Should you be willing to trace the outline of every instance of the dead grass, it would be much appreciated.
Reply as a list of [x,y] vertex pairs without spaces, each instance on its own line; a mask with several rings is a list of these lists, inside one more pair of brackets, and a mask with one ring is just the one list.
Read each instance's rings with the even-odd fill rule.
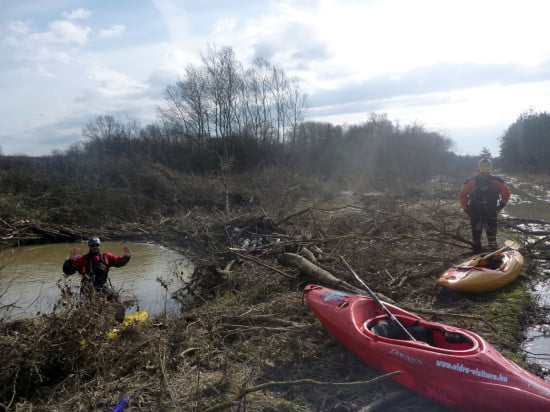
[[[326,333],[302,299],[303,287],[314,280],[278,263],[277,256],[284,252],[298,253],[347,282],[360,287],[338,257],[343,256],[371,288],[404,306],[422,309],[446,308],[461,313],[476,313],[482,300],[485,309],[502,302],[510,291],[496,292],[484,300],[440,291],[435,280],[441,271],[470,250],[467,243],[469,227],[454,198],[456,186],[451,182],[435,181],[417,191],[414,199],[393,194],[373,194],[363,185],[365,191],[342,195],[340,184],[294,177],[274,170],[255,176],[212,177],[207,180],[209,190],[201,192],[218,205],[214,208],[185,208],[161,219],[153,216],[149,225],[141,224],[149,236],[185,252],[197,266],[193,277],[181,299],[185,304],[181,316],[160,318],[126,329],[119,339],[106,339],[105,332],[114,324],[108,308],[87,306],[71,301],[51,315],[37,319],[0,325],[0,356],[4,362],[0,377],[0,402],[6,410],[61,411],[111,410],[126,393],[131,395],[126,411],[202,411],[237,394],[244,388],[272,381],[290,381],[308,378],[324,382],[367,381],[379,374],[358,360]],[[356,411],[385,395],[402,388],[388,379],[372,386],[324,387],[297,385],[280,386],[249,394],[232,406],[231,411]],[[422,316],[458,326],[465,326],[487,337],[498,349],[520,347],[513,330],[527,320],[516,317],[497,338],[483,321],[431,315]],[[413,394],[405,400],[385,408],[391,411],[444,411],[443,407]],[[251,240],[263,239],[261,246],[241,248],[245,237]],[[529,303],[515,298],[513,310],[521,313]],[[81,346],[82,338],[90,342],[85,350]]]

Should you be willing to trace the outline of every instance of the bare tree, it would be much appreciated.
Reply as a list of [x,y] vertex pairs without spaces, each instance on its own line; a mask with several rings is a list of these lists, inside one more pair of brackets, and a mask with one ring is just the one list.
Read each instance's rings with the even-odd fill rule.
[[288,91],[288,82],[285,74],[279,66],[272,66],[272,98],[276,122],[276,134],[278,143],[284,141],[285,127],[286,92]]
[[193,146],[194,145],[202,146],[206,137],[210,135],[209,112],[209,102],[207,94],[207,79],[203,70],[194,66],[190,65],[185,68],[186,77],[182,80],[178,80],[174,85],[167,86],[165,93],[165,99],[169,108],[160,111],[161,116],[165,122],[171,125],[172,130],[179,131],[179,137],[184,139]]
[[298,127],[304,121],[304,112],[307,105],[307,99],[305,94],[301,90],[297,80],[296,79],[292,79],[290,86],[287,92],[287,108],[286,113],[288,118],[291,146],[292,150],[294,150]]
[[89,154],[93,154],[124,153],[131,140],[138,138],[140,131],[140,127],[137,121],[129,116],[116,118],[110,115],[97,116],[98,117],[86,124],[82,132],[83,136],[88,138],[88,141],[84,143],[84,148]]
[[485,158],[489,158],[489,160],[492,156],[490,150],[485,147],[483,147],[480,154],[480,157]]
[[275,141],[282,143],[289,137],[294,141],[298,123],[302,121],[306,99],[295,79],[289,80],[282,68],[270,64],[264,59],[257,59],[251,68],[244,70],[242,64],[238,62],[231,47],[218,48],[211,46],[201,56],[202,66],[188,66],[185,71],[185,77],[174,84],[167,86],[165,96],[167,106],[158,110],[164,122],[173,130],[185,137],[188,142],[195,144],[202,142],[209,137],[222,138],[225,155],[230,156],[238,141],[242,142],[244,137],[252,137],[265,144]]
[[239,91],[241,90],[242,70],[240,63],[237,62],[232,48],[228,47],[224,47],[219,51],[214,47],[210,47],[205,54],[202,55],[202,61],[204,65],[207,78],[207,92],[213,104],[214,116],[214,129],[216,136],[224,138],[239,133],[236,108],[239,101]]

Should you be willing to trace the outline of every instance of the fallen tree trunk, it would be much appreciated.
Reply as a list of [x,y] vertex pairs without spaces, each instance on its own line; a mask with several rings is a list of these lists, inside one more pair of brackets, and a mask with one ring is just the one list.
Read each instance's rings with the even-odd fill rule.
[[[278,256],[279,263],[285,266],[293,266],[300,270],[300,272],[315,278],[318,281],[325,286],[337,289],[364,295],[365,291],[350,284],[336,277],[326,270],[317,266],[302,256],[292,253],[283,253]],[[393,300],[379,293],[376,294],[383,300],[393,303]]]

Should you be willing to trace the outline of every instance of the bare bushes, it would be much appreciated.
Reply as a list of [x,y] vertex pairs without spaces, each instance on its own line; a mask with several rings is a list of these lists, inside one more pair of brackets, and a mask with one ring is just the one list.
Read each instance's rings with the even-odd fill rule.
[[[424,201],[407,202],[394,195],[360,193],[340,197],[343,182],[330,183],[318,178],[310,179],[274,169],[262,173],[233,176],[185,177],[169,174],[160,182],[177,184],[182,206],[175,215],[163,217],[159,225],[153,211],[150,216],[149,233],[174,232],[174,244],[185,249],[196,268],[190,289],[195,300],[177,319],[159,318],[128,329],[116,341],[106,338],[105,333],[114,325],[108,309],[67,305],[56,314],[18,327],[19,333],[3,324],[0,342],[3,359],[9,359],[6,370],[1,371],[2,403],[14,409],[17,402],[35,410],[88,410],[112,408],[125,393],[131,393],[130,410],[202,410],[230,400],[247,388],[260,386],[267,382],[312,379],[327,382],[347,382],[362,381],[376,376],[377,372],[358,361],[326,333],[302,299],[302,289],[307,284],[321,281],[295,265],[281,266],[278,259],[281,254],[293,253],[346,282],[360,288],[341,260],[341,255],[376,293],[381,292],[404,306],[430,310],[438,298],[436,279],[438,267],[460,254],[467,245],[458,236],[467,234],[468,224],[457,205],[437,198]],[[385,382],[372,387],[305,387],[292,384],[268,387],[238,400],[234,408],[257,410],[358,410],[387,392],[396,390],[397,384]],[[195,194],[215,202],[213,209],[186,207]],[[472,305],[471,299],[457,299],[445,307],[466,313]],[[412,402],[408,401],[394,410],[410,410]],[[434,405],[423,406],[417,410],[438,410]],[[87,339],[87,347],[82,349],[82,339]],[[464,318],[453,321],[459,326]]]
[[[173,384],[174,406],[180,406],[192,398],[198,410],[226,402],[248,388],[274,381],[285,382],[307,378],[331,382],[352,382],[376,376],[376,372],[361,364],[327,336],[303,301],[301,291],[305,285],[319,280],[297,267],[279,265],[277,258],[283,253],[292,251],[349,283],[355,282],[339,258],[343,254],[373,289],[401,299],[400,303],[429,305],[433,298],[433,280],[429,274],[433,267],[434,245],[425,244],[423,223],[428,222],[438,226],[444,214],[427,207],[402,209],[403,205],[393,199],[369,199],[369,204],[333,208],[311,207],[294,210],[272,228],[272,233],[251,233],[259,219],[233,219],[219,226],[217,230],[233,226],[247,227],[246,237],[264,236],[269,241],[253,248],[230,248],[218,231],[211,229],[219,249],[196,263],[194,292],[198,295],[196,305],[185,312],[170,331],[167,373]],[[357,410],[376,399],[384,392],[395,387],[390,384],[367,390],[360,388],[341,390],[299,387],[291,384],[268,388],[260,393],[248,394],[239,406],[261,410],[284,408],[291,410],[321,410],[339,407],[348,410]],[[421,223],[410,223],[404,211],[413,215]],[[445,235],[433,229],[432,236],[444,239]],[[423,259],[413,247],[423,245]],[[183,371],[194,374],[196,378],[193,382]],[[408,282],[398,285],[405,277],[410,277]],[[423,410],[437,409],[432,404]]]
[[198,176],[180,173],[173,169],[138,158],[132,159],[124,157],[95,159],[86,157],[81,154],[75,154],[73,158],[62,157],[63,162],[56,163],[54,158],[49,159],[52,163],[49,169],[41,158],[24,158],[17,162],[13,161],[4,165],[10,170],[0,172],[0,191],[8,196],[2,196],[0,217],[33,219],[62,224],[82,224],[100,226],[108,222],[140,222],[176,214],[182,210],[197,207],[208,209],[223,208],[226,200],[226,189],[221,181],[208,175]]
[[70,391],[71,387],[81,389],[80,384],[98,379],[110,381],[116,376],[122,376],[130,370],[144,365],[139,365],[140,358],[132,355],[132,346],[128,339],[132,332],[127,330],[124,355],[121,352],[117,340],[109,339],[106,334],[116,323],[114,319],[115,308],[112,303],[96,299],[82,299],[77,303],[66,293],[55,313],[38,318],[19,320],[0,324],[0,354],[3,363],[0,374],[0,402],[5,409],[18,402],[38,398],[47,399],[53,396],[62,396],[59,392]]

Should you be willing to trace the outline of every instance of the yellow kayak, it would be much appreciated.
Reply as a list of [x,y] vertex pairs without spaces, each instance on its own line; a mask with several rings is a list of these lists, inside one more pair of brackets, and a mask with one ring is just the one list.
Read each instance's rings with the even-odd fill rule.
[[[108,332],[106,334],[108,338],[113,339],[118,337],[120,331],[133,324],[137,323],[146,322],[148,319],[148,312],[144,311],[139,311],[128,314],[124,318],[122,324],[113,328]],[[84,338],[81,342],[81,348],[85,350],[88,346],[88,342]]]
[[[490,259],[479,259],[483,254],[473,256],[464,262],[448,269],[439,277],[438,281],[439,285],[447,288],[464,292],[471,292],[476,293],[492,291],[501,288],[515,280],[521,272],[523,266],[524,260],[523,256],[516,250],[509,250],[494,254]],[[470,266],[469,262],[475,262],[475,265]]]
[[129,314],[125,316],[123,320],[122,325],[114,327],[113,329],[106,334],[110,339],[118,337],[118,333],[123,329],[132,324],[143,322],[147,321],[148,317],[148,312],[144,311],[138,311]]

